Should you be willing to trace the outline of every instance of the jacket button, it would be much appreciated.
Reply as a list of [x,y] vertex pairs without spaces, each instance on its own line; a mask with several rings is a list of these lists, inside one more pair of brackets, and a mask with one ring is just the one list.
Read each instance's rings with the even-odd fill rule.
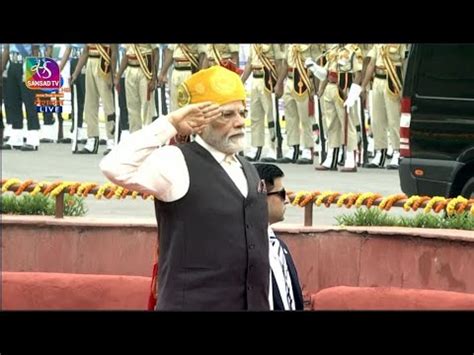
[[247,290],[249,291],[253,288],[251,286],[247,286]]
[[250,227],[250,225],[248,224],[246,224],[246,228],[249,229]]
[[254,249],[255,247],[255,245],[254,244],[250,244],[249,247],[249,249]]

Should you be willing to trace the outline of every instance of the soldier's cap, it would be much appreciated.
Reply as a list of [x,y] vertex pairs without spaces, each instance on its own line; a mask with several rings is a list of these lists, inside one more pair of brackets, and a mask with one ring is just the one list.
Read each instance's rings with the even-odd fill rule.
[[178,88],[178,102],[179,108],[188,104],[210,101],[221,105],[236,101],[244,101],[246,97],[245,89],[239,76],[234,72],[220,66],[214,66],[202,70],[192,75],[183,82]]

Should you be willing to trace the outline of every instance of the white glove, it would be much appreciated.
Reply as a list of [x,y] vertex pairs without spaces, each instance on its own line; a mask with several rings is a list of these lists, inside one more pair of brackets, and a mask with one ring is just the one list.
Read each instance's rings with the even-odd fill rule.
[[307,58],[304,64],[306,68],[308,68],[313,74],[316,77],[320,80],[325,80],[327,76],[327,70],[321,66],[315,63],[313,59],[311,58]]
[[344,107],[345,106],[349,109],[354,105],[359,96],[362,91],[362,87],[359,85],[353,83],[350,88],[347,99],[346,100],[344,103]]

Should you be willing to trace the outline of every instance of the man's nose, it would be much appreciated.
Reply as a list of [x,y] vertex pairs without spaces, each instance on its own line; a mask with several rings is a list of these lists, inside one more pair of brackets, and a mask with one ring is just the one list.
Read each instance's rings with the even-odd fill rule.
[[237,119],[234,122],[234,127],[237,128],[241,128],[245,126],[245,118],[241,115],[239,114]]

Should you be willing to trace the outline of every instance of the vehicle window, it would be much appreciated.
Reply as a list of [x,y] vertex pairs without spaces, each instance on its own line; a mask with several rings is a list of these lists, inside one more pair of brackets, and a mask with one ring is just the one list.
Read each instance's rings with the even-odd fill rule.
[[416,74],[418,77],[416,94],[423,96],[459,98],[469,98],[474,99],[474,44],[428,44],[422,46],[420,65]]

